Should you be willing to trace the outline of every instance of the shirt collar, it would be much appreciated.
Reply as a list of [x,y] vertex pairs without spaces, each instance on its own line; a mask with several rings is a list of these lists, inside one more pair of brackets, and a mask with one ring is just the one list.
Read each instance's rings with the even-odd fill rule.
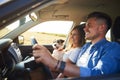
[[106,38],[103,38],[103,39],[93,45],[93,47],[98,48],[102,46],[104,46],[102,45],[109,41],[106,40]]

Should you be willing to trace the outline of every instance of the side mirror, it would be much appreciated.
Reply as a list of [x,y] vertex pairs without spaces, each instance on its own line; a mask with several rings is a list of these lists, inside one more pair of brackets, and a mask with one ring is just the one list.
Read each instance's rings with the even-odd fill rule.
[[24,44],[24,36],[21,35],[19,36],[18,37],[19,44]]

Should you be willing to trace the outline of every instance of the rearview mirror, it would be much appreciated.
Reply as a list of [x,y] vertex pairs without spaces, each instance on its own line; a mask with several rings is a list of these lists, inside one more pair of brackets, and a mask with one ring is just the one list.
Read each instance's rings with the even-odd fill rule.
[[29,16],[33,21],[37,21],[38,19],[38,17],[36,13],[35,12],[31,12],[33,13],[29,14]]

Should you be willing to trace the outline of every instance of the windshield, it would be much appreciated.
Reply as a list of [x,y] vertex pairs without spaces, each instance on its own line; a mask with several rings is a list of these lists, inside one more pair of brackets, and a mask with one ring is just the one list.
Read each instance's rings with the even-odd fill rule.
[[25,17],[21,18],[21,19],[14,22],[5,27],[0,30],[0,38],[4,37],[4,36],[18,27],[19,27],[27,22],[31,20],[28,15]]

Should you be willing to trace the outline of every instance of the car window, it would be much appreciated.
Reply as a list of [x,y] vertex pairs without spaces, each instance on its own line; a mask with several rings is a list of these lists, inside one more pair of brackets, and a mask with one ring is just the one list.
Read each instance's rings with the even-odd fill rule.
[[73,24],[73,21],[46,21],[48,22],[44,22],[39,24],[31,29],[28,30],[22,34],[21,34],[24,38],[24,45],[30,45],[31,43],[31,38],[34,37],[35,37],[38,43],[43,45],[48,44],[52,44],[54,40],[60,39],[64,39],[65,40]]
[[106,39],[109,41],[111,41],[111,32],[110,34],[111,30],[111,29],[107,32],[106,37]]

